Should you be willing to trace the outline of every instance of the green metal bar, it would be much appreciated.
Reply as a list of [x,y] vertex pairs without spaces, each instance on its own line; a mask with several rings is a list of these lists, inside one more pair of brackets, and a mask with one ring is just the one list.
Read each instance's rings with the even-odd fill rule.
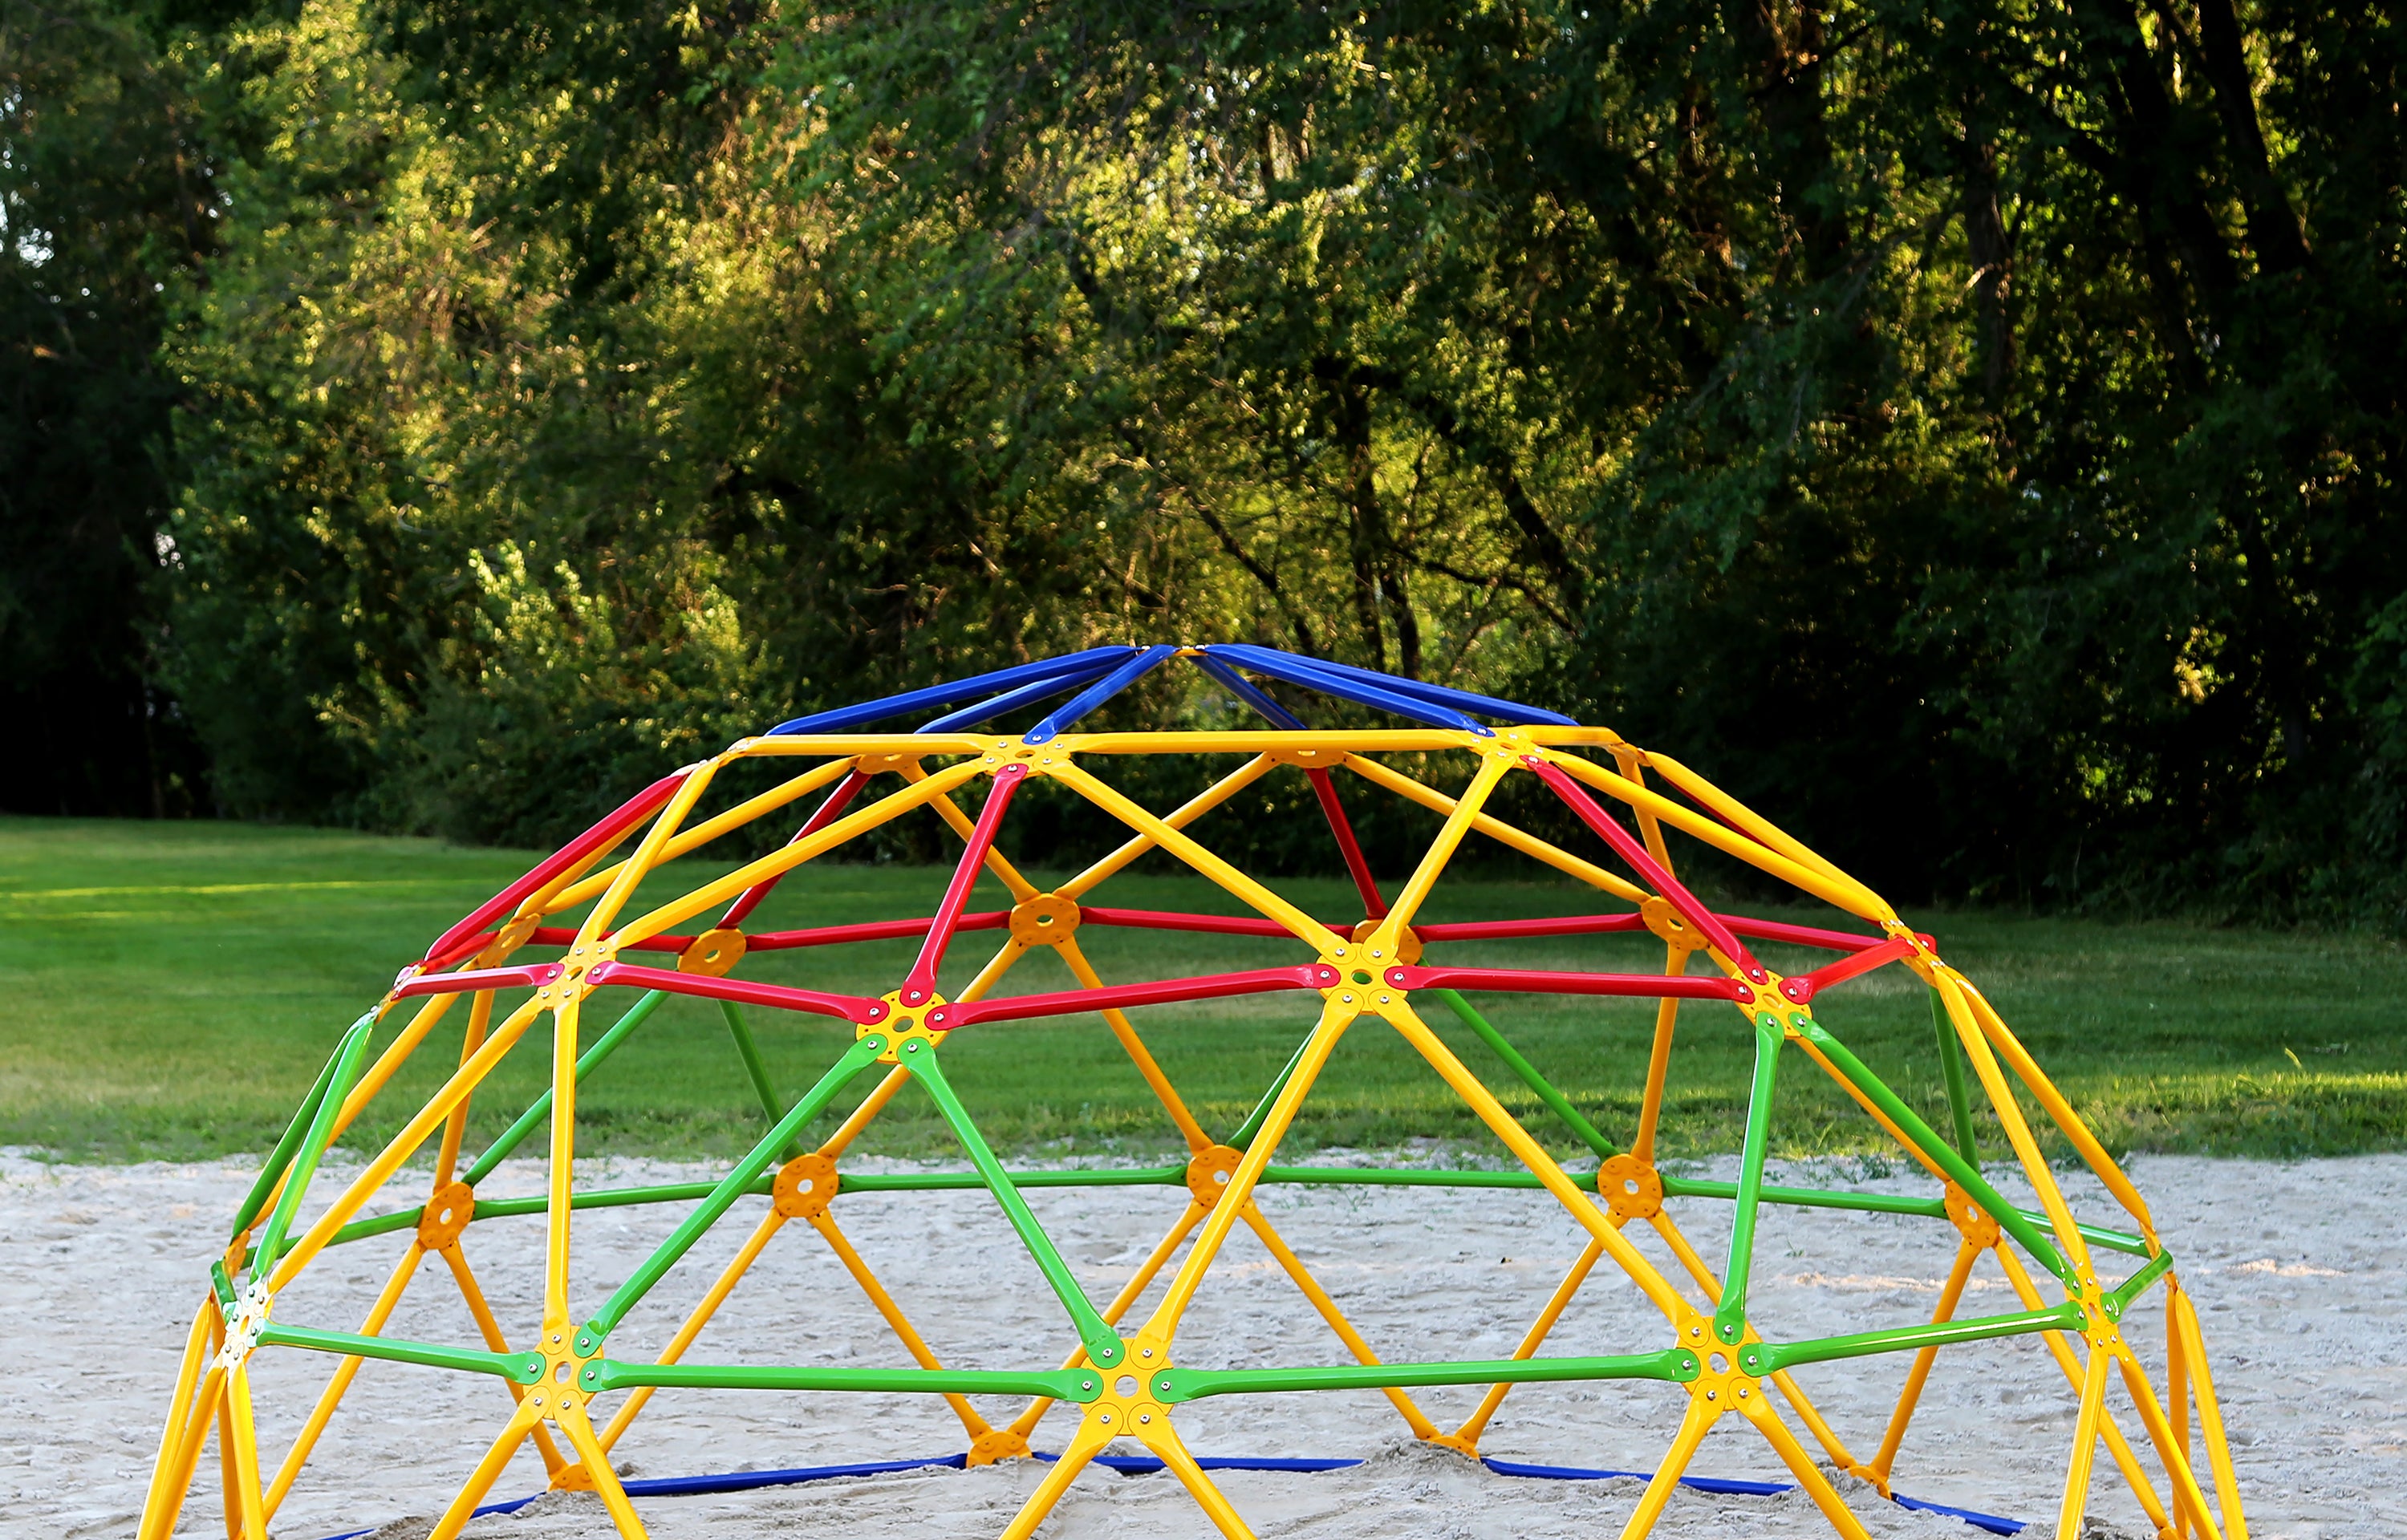
[[322,1066],[317,1078],[271,1153],[235,1217],[230,1238],[242,1236],[257,1218],[274,1186],[298,1151],[322,1102],[342,1053],[345,1039],[339,1039]]
[[1332,1390],[1612,1379],[1653,1379],[1679,1383],[1695,1378],[1699,1363],[1693,1352],[1677,1347],[1645,1354],[1372,1364],[1220,1371],[1173,1368],[1154,1374],[1151,1388],[1164,1404],[1177,1404],[1220,1394]]
[[1930,991],[1930,1009],[1958,1148],[1967,1162],[1977,1168],[1981,1161],[1973,1125],[1962,1051],[1937,990]]
[[1715,1313],[1715,1334],[1726,1344],[1734,1344],[1744,1336],[1757,1221],[1773,1111],[1779,1053],[1785,1042],[1785,1032],[1777,1015],[1767,1014],[1756,1020],[1757,1050],[1743,1148],[1741,1172],[1735,1194],[1735,1211],[1722,1293]]
[[878,1033],[860,1038],[752,1150],[710,1192],[701,1203],[613,1294],[578,1335],[577,1351],[581,1357],[592,1354],[625,1315],[725,1212],[738,1197],[749,1192],[781,1149],[869,1065],[887,1050],[888,1039]]
[[[548,1114],[553,1093],[548,1088],[481,1155],[461,1180],[473,1189],[521,1143]],[[574,1072],[578,1084],[623,1042],[624,1038],[668,997],[664,991],[648,991],[579,1058]]]
[[1453,989],[1439,989],[1435,996],[1478,1037],[1602,1159],[1609,1159],[1618,1151],[1615,1144],[1601,1132],[1508,1041]]
[[939,1065],[935,1053],[923,1039],[912,1038],[902,1044],[902,1062],[927,1090],[1068,1313],[1093,1363],[1107,1368],[1121,1359],[1119,1335],[1093,1307],[967,1113]]
[[1764,1376],[1806,1363],[2055,1330],[2081,1328],[2083,1318],[2080,1304],[2070,1301],[2050,1308],[2006,1315],[1921,1324],[1794,1343],[1751,1345],[1740,1354],[1740,1366],[1751,1374]]
[[222,1260],[212,1262],[210,1272],[212,1291],[221,1308],[230,1314],[235,1307],[235,1294]]
[[317,1107],[307,1134],[288,1173],[283,1189],[253,1251],[253,1278],[270,1273],[283,1251],[287,1233],[328,1145],[332,1142],[342,1105],[361,1068],[376,1021],[372,1012],[360,1018],[349,1030],[338,1047],[335,1070]]
[[1389,1185],[1462,1188],[1536,1190],[1545,1185],[1534,1174],[1525,1171],[1444,1169],[1428,1170],[1331,1167],[1302,1166],[1274,1166],[1265,1167],[1260,1181],[1321,1185]]
[[[1184,1186],[1186,1172],[1184,1166],[1104,1170],[1024,1170],[1008,1173],[1014,1185],[1020,1188],[1069,1188],[1154,1185]],[[975,1171],[921,1173],[843,1174],[841,1192],[894,1192],[979,1189],[987,1185],[984,1178]]]
[[1040,1397],[1082,1403],[1092,1402],[1102,1394],[1101,1376],[1094,1370],[995,1371],[669,1364],[604,1359],[588,1366],[581,1378],[591,1393],[634,1387],[989,1394]]
[[[1766,1184],[1759,1193],[1762,1203],[1942,1218],[1945,1216],[1944,1200],[1892,1194],[1791,1188]],[[1665,1195],[1729,1199],[1736,1196],[1737,1183],[1664,1177]],[[2151,1255],[2147,1243],[2138,1236],[2084,1222],[2077,1228],[2093,1244],[2140,1256]],[[2033,1210],[2015,1210],[2034,1226],[2049,1223],[2044,1215]]]
[[2141,1293],[2170,1271],[2174,1262],[2171,1251],[2160,1251],[2156,1257],[2123,1284],[2106,1295],[2104,1303],[2110,1318],[2119,1321],[2121,1315]]
[[1297,1068],[1311,1040],[1311,1035],[1307,1034],[1242,1124],[1229,1137],[1228,1145],[1242,1150],[1246,1149],[1266,1120],[1278,1096]]
[[262,1346],[292,1347],[361,1357],[493,1375],[522,1384],[534,1384],[542,1376],[544,1362],[539,1354],[520,1352],[506,1354],[349,1333],[283,1326],[270,1323],[261,1330],[258,1340]]
[[[718,1001],[748,1076],[771,1123],[779,1121],[786,1109],[752,1033],[734,1001]],[[798,1138],[781,1151],[785,1158],[791,1158],[806,1151]]]
[[[690,1200],[706,1196],[719,1186],[714,1182],[691,1182],[580,1192],[572,1196],[572,1210]],[[329,1244],[336,1244],[417,1226],[424,1213],[422,1206],[352,1222],[337,1231]],[[548,1197],[539,1195],[520,1198],[475,1200],[470,1222],[495,1218],[547,1212]],[[773,1191],[774,1181],[762,1179],[748,1190],[753,1195],[766,1195]]]
[[1916,1147],[1936,1164],[2050,1272],[2070,1288],[2080,1287],[2079,1278],[2050,1240],[2024,1213],[2011,1206],[1958,1152],[1947,1146],[1930,1127],[1818,1022],[1809,1017],[1802,1021],[1802,1033],[1842,1073],[1915,1142]]

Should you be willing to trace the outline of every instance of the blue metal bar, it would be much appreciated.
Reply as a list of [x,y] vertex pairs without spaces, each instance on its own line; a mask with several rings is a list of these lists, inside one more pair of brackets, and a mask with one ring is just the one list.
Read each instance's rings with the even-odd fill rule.
[[1108,661],[1069,674],[1040,680],[991,699],[958,710],[921,726],[917,731],[924,734],[975,728],[1017,709],[1084,685],[1105,672],[1111,665]]
[[1434,704],[1502,718],[1511,722],[1570,726],[1580,726],[1575,718],[1518,702],[1404,678],[1331,660],[1305,659],[1315,667],[1417,698]]
[[1245,680],[1226,663],[1206,652],[1198,655],[1196,660],[1204,671],[1228,687],[1257,713],[1276,727],[1292,730],[1308,730],[1304,723],[1255,685]]
[[1115,671],[1044,718],[1024,735],[1023,742],[1032,746],[1044,743],[1178,652],[1178,647],[1159,643],[1120,664]]
[[1380,709],[1428,726],[1493,736],[1490,728],[1453,709],[1326,671],[1320,664],[1270,649],[1228,643],[1205,649],[1206,655],[1219,655],[1251,671],[1282,679],[1323,694]]
[[925,687],[876,700],[792,719],[769,730],[769,735],[793,735],[835,732],[869,725],[924,709],[949,706],[1014,688],[1026,683],[1075,673],[1097,663],[1117,661],[1134,654],[1135,649],[1125,645],[1091,649]]

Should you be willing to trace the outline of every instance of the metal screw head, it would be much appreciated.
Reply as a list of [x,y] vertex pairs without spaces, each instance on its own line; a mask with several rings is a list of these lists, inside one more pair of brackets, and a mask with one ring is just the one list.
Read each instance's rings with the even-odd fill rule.
[[1149,1413],[1141,1413],[1139,1419],[1140,1422],[1144,1424],[1149,1424],[1153,1419]]

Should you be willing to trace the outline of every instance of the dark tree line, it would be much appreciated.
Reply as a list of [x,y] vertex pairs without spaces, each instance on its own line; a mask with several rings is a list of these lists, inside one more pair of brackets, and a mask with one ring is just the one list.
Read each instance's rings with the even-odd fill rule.
[[[0,623],[20,742],[0,789],[14,809],[324,818],[487,839],[546,840],[656,768],[793,710],[1101,639],[1246,639],[1574,707],[1680,754],[1900,892],[2053,904],[2203,905],[2245,917],[2407,925],[2407,534],[2398,498],[2407,168],[2392,10],[2226,0],[1342,6],[919,3],[855,9],[331,0],[222,11],[0,0],[7,422],[0,424]],[[1210,699],[1163,696],[1144,710],[1208,714]]]

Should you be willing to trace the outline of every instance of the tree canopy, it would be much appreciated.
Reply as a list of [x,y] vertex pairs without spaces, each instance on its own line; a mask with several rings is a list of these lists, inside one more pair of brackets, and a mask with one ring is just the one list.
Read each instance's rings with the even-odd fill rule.
[[[1901,892],[2030,902],[2211,906],[2239,916],[2407,925],[2407,528],[2398,502],[2406,172],[2395,14],[2288,0],[1889,0],[1333,6],[926,0],[858,9],[309,0],[222,14],[0,0],[7,217],[7,548],[101,547],[74,592],[10,558],[0,621],[25,657],[108,615],[126,720],[189,733],[209,807],[499,839],[550,839],[660,767],[790,712],[1100,640],[1249,640],[1575,709],[1678,753]],[[144,811],[158,777],[85,797]]]

